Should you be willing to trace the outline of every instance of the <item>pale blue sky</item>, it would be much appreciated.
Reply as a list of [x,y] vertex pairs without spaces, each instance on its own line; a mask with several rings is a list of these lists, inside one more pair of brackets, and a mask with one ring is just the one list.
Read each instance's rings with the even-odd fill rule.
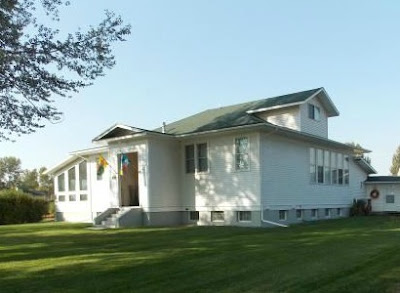
[[330,118],[330,138],[342,142],[355,141],[373,151],[370,155],[374,167],[383,175],[388,174],[392,156],[400,141],[398,125],[400,106],[400,37],[400,1],[284,1],[184,0],[178,1],[168,0],[125,1],[87,0],[73,2],[71,6],[63,10],[61,24],[62,30],[73,30],[99,21],[105,8],[122,15],[125,21],[132,24],[133,32],[126,42],[116,47],[117,66],[93,85],[66,101],[61,100],[56,103],[65,114],[65,120],[60,124],[50,124],[36,133],[19,138],[16,143],[0,142],[0,156],[12,155],[21,158],[24,168],[49,167],[64,159],[70,151],[90,147],[92,138],[116,122],[149,129],[160,126],[163,121],[170,122],[205,109],[324,86],[341,113],[340,117]]

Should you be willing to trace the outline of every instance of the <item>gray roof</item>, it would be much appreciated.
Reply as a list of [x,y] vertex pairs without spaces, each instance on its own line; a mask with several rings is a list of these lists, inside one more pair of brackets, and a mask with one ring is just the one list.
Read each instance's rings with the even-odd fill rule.
[[[252,124],[265,123],[265,121],[253,115],[248,113],[248,111],[254,111],[258,109],[281,107],[289,105],[302,103],[322,89],[321,88],[309,90],[280,96],[258,100],[234,105],[207,110],[166,125],[166,133],[176,135],[207,131]],[[154,130],[160,132],[161,132],[161,127]]]
[[369,176],[365,182],[368,183],[400,183],[400,176]]

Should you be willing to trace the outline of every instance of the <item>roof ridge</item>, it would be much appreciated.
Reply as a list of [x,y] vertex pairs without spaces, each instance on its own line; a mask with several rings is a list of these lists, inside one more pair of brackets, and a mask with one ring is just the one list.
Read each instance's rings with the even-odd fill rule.
[[251,101],[238,103],[220,107],[210,108],[205,110],[201,112],[198,113],[201,113],[206,111],[217,110],[232,107],[237,107],[242,105],[251,104],[272,99],[284,97],[292,95],[299,94],[307,92],[316,91],[323,89],[325,88],[321,87],[318,87],[320,88],[317,88],[306,90],[280,95],[269,97],[256,99]]

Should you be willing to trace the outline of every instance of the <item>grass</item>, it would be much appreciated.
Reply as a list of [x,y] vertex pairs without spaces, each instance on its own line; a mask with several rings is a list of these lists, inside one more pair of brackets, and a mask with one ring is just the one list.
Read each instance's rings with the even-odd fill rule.
[[268,229],[221,227],[194,227],[126,229],[94,231],[85,229],[85,225],[78,224],[52,223],[0,226],[0,292],[214,292],[400,292],[400,217],[369,217],[326,221],[295,226],[285,229]]

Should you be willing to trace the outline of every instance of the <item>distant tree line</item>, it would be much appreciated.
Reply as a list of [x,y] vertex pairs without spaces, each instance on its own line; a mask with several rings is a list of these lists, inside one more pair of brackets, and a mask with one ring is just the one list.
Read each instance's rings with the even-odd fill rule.
[[50,199],[54,189],[53,186],[53,180],[49,175],[45,174],[46,168],[44,167],[36,168],[31,170],[27,169],[22,169],[20,159],[12,156],[0,157],[0,190],[10,189],[13,190],[20,190],[28,194],[35,195],[40,195],[44,196],[49,199]]

